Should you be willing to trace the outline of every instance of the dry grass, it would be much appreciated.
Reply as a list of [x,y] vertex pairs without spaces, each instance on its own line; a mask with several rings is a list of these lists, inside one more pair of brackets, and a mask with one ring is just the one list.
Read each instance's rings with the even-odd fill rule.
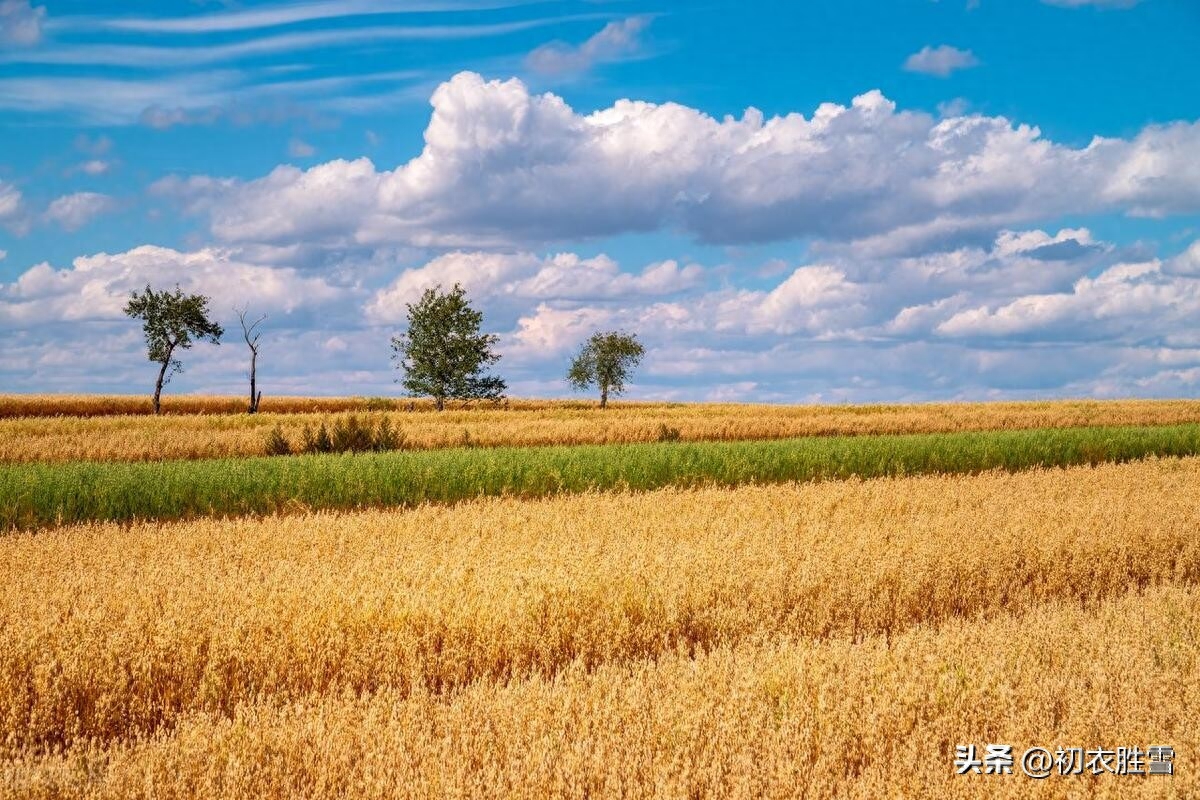
[[[107,747],[83,744],[47,758],[24,754],[0,766],[0,793],[27,798],[273,798],[316,797],[396,798],[491,797],[833,798],[876,800],[880,798],[1187,798],[1200,796],[1200,773],[1193,755],[1200,751],[1200,591],[1169,586],[1087,608],[1061,600],[1022,615],[909,629],[891,638],[726,646],[695,659],[675,654],[630,665],[605,664],[590,672],[576,664],[555,677],[508,684],[478,683],[451,697],[386,690],[360,697],[326,694],[288,706],[262,701],[240,706],[233,714],[195,713],[159,737]],[[1036,781],[1022,776],[956,776],[951,766],[955,744],[1011,743],[1018,754],[1028,746],[1107,747],[1173,743],[1179,755],[1174,777],[1075,776]]]
[[[693,781],[701,795],[770,792],[828,796],[829,780],[852,796],[876,796],[848,780],[855,773],[877,789],[890,777],[947,782],[952,744],[984,739],[1113,747],[1162,739],[1181,747],[1195,744],[1197,585],[1200,580],[1200,458],[1025,473],[568,497],[542,501],[488,500],[449,508],[132,526],[92,525],[0,539],[0,752],[8,785],[30,795],[61,780],[64,794],[155,792],[229,797],[350,794],[437,793],[439,786],[470,794],[615,794],[618,774],[632,793],[683,796]],[[75,784],[86,767],[104,780]],[[1004,617],[1035,614],[1025,629]]]
[[[783,406],[715,404],[621,404],[603,412],[579,402],[515,401],[506,409],[482,408],[434,413],[389,412],[392,423],[404,434],[407,446],[424,449],[460,446],[466,443],[479,446],[625,443],[657,441],[666,425],[686,441],[772,439],[815,435],[917,433],[1112,425],[1166,425],[1200,421],[1200,401],[1184,400],[1160,401],[1132,400],[1128,401],[1074,401],[876,406]],[[292,444],[299,443],[303,427],[335,419],[323,413],[183,414],[157,418],[145,416],[91,416],[0,419],[0,463],[58,462],[72,460],[129,461],[262,455],[267,431],[278,424]],[[297,400],[297,409],[327,400]],[[0,408],[13,398],[0,397]],[[264,400],[264,413],[273,408]],[[369,412],[374,418],[386,412]]]
[[[153,415],[152,399],[148,393],[135,395],[52,394],[0,394],[0,419],[20,417],[103,416]],[[278,396],[262,398],[261,410],[266,413],[286,414],[295,413],[329,413],[380,410],[431,411],[435,409],[431,400],[399,398]],[[162,398],[162,413],[166,415],[228,415],[245,414],[247,407],[247,397],[240,396],[167,395]],[[581,407],[589,405],[586,401],[511,400],[502,403],[497,407],[531,409],[574,405]],[[479,407],[479,403],[467,404],[450,401],[447,406],[452,409]],[[494,405],[486,402],[485,407]]]

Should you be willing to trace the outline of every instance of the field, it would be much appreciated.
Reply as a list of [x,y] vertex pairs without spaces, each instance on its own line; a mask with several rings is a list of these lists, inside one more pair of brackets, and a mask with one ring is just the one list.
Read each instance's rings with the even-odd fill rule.
[[486,447],[642,443],[658,441],[664,426],[677,431],[682,441],[766,440],[811,436],[935,433],[1100,426],[1143,426],[1200,423],[1200,401],[1090,401],[852,406],[692,405],[684,404],[620,403],[600,414],[591,402],[513,401],[505,408],[490,407],[434,413],[428,404],[414,403],[415,411],[379,411],[381,404],[407,408],[406,402],[345,399],[279,399],[263,403],[263,413],[253,416],[243,413],[242,401],[230,398],[174,398],[161,419],[135,412],[141,398],[84,398],[48,396],[40,404],[28,397],[0,396],[0,463],[60,462],[77,460],[132,461],[263,456],[266,432],[278,425],[293,445],[299,441],[304,428],[337,421],[351,412],[375,421],[387,416],[411,449],[434,449],[470,445]]
[[1200,425],[1020,430],[973,433],[803,438],[793,440],[489,449],[462,448],[433,451],[141,463],[89,463],[0,465],[0,528],[28,528],[51,523],[185,518],[209,515],[278,513],[309,509],[354,509],[384,506],[411,506],[426,502],[453,502],[481,496],[538,497],[560,493],[616,489],[650,490],[667,486],[726,485],[931,473],[971,474],[987,470],[1120,462],[1151,456],[1200,455]]
[[[857,435],[761,441],[448,450],[386,454],[132,463],[18,463],[0,469],[0,621],[0,796],[40,798],[531,797],[1192,797],[1200,795],[1200,536],[1200,426],[1188,423],[1186,404],[1097,404],[1091,417],[1042,403],[1036,413],[1084,426],[1123,420],[1130,426],[1029,429],[1031,417],[978,405],[950,410],[961,431],[896,436],[877,407]],[[1093,776],[955,775],[954,746],[992,742],[1051,748],[1174,745],[1177,755],[1172,777]],[[656,414],[703,419],[704,406],[621,409],[632,419]],[[577,411],[547,408],[453,414],[527,414],[554,424]],[[899,430],[919,417],[920,407],[896,407]],[[780,409],[779,419],[816,419],[816,409]],[[713,414],[754,420],[752,409],[716,407]],[[322,504],[373,508],[316,512]],[[832,419],[851,419],[848,408],[825,410]],[[154,424],[206,422],[180,415]]]

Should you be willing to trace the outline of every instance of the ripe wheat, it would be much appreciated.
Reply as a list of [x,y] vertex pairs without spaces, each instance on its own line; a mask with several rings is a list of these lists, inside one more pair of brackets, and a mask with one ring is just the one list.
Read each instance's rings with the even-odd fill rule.
[[[1163,425],[1200,422],[1200,402],[1188,400],[1160,401],[1135,400],[866,406],[783,406],[695,404],[620,404],[602,412],[583,402],[547,401],[513,401],[506,411],[489,407],[433,413],[422,403],[416,412],[387,412],[393,426],[404,434],[406,448],[431,449],[471,445],[488,447],[653,442],[661,438],[664,426],[686,441],[721,441],[839,435],[925,433],[1089,426]],[[84,416],[3,419],[6,402],[11,410],[37,408],[33,399],[0,396],[0,463],[54,462],[75,460],[130,461],[263,455],[267,433],[277,425],[294,447],[300,442],[304,427],[337,420],[321,413],[268,413],[275,409],[298,412],[359,410],[372,407],[367,401],[316,399],[262,404],[265,414],[174,414],[160,418],[145,416],[87,416],[90,402],[100,409],[109,398],[81,399],[73,403],[47,398],[45,409]],[[195,397],[198,409],[211,399]],[[386,412],[369,412],[373,421]]]
[[[188,714],[173,730],[136,742],[75,744],[63,753],[43,757],[26,751],[0,764],[0,794],[35,800],[133,798],[241,800],[341,797],[372,799],[515,797],[524,798],[842,798],[854,800],[897,798],[1188,798],[1200,795],[1200,772],[1193,757],[1200,749],[1200,590],[1163,587],[1090,606],[1060,599],[1021,615],[912,628],[890,637],[725,645],[695,659],[675,653],[631,664],[572,665],[557,675],[505,684],[481,681],[450,697],[384,688],[361,697],[331,693],[284,705],[259,699],[231,712]],[[1033,780],[1020,775],[956,775],[951,765],[956,743],[1011,743],[1017,756],[1028,747],[1117,747],[1169,742],[1179,753],[1174,777],[1074,776]]]
[[[249,703],[280,705],[368,692],[451,698],[474,683],[499,684],[672,656],[695,656],[719,647],[758,642],[891,639],[917,626],[1028,611],[1046,603],[1092,604],[1127,592],[1200,583],[1199,458],[1052,471],[567,497],[541,501],[491,500],[411,511],[203,521],[184,524],[94,525],[0,538],[0,739],[10,758],[89,741],[101,744],[168,731],[192,712],[230,718]],[[1179,686],[1196,695],[1196,672],[1179,672]],[[958,718],[965,737],[988,717]]]

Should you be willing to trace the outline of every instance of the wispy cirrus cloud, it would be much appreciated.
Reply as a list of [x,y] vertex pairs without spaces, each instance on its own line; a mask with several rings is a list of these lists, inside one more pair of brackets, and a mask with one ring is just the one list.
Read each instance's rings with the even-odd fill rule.
[[76,116],[89,123],[120,124],[136,121],[146,109],[156,107],[195,109],[209,107],[222,103],[242,84],[242,72],[223,70],[203,73],[164,76],[143,80],[90,77],[68,78],[52,76],[37,76],[13,78],[0,78],[0,108],[30,113],[60,113]]
[[421,86],[427,75],[413,71],[397,71],[294,80],[276,80],[260,70],[224,69],[150,76],[142,78],[38,76],[0,79],[0,108],[32,114],[68,115],[88,124],[122,125],[140,122],[155,128],[168,128],[176,125],[209,124],[222,120],[243,124],[313,118],[325,110],[354,110],[347,102],[362,94],[394,93],[399,88]]
[[[429,87],[433,67],[425,60],[406,70],[404,59],[388,59],[392,69],[363,73],[362,52],[402,42],[430,43],[507,37],[555,25],[612,19],[612,14],[599,11],[554,15],[537,8],[534,16],[487,20],[474,13],[469,18],[451,12],[495,10],[530,4],[523,2],[432,2],[414,4],[357,0],[350,2],[312,2],[189,17],[133,20],[128,19],[60,18],[54,21],[55,36],[37,48],[0,48],[0,63],[18,67],[0,80],[0,109],[30,114],[55,115],[90,124],[145,124],[157,128],[233,121],[240,124],[310,118],[322,114],[356,114],[375,110],[389,103],[418,101],[422,95],[411,91],[416,82]],[[608,27],[581,51],[583,59],[615,58],[623,37],[634,42],[641,18]],[[257,34],[261,28],[342,16],[359,17],[371,22]],[[215,41],[165,40],[164,33],[215,30]],[[75,27],[100,28],[102,33],[81,39],[69,34]],[[415,21],[414,11],[448,12]],[[294,72],[309,72],[308,78],[284,79]],[[381,22],[384,12],[398,17]],[[156,35],[147,45],[145,33]]]
[[128,67],[179,68],[234,62],[322,48],[349,47],[400,41],[441,41],[495,37],[562,23],[602,18],[608,15],[586,14],[569,17],[549,17],[500,23],[406,26],[376,26],[338,30],[319,30],[270,35],[226,44],[202,46],[152,46],[117,44],[69,44],[0,53],[0,63]]
[[[265,29],[302,23],[356,17],[423,14],[448,12],[498,10],[532,4],[540,0],[423,0],[324,0],[320,2],[300,2],[269,8],[236,10],[207,14],[167,17],[121,17],[99,20],[85,18],[74,22],[73,27],[98,27],[112,30],[164,34],[205,34]],[[73,26],[68,21],[63,27]]]
[[1091,6],[1099,8],[1131,8],[1144,0],[1042,0],[1045,4],[1071,8],[1077,8]]

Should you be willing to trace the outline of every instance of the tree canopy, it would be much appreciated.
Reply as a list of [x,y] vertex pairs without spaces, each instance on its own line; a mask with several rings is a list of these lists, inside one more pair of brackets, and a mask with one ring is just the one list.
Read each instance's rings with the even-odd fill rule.
[[393,359],[404,374],[399,380],[407,393],[413,396],[431,396],[439,410],[443,410],[447,399],[473,400],[477,399],[498,400],[504,396],[507,384],[499,377],[485,374],[485,369],[501,358],[493,349],[499,337],[481,332],[482,313],[472,308],[461,285],[457,284],[447,293],[439,286],[426,290],[418,302],[408,304],[408,326],[405,332],[392,338]]
[[600,389],[600,406],[605,409],[610,394],[617,395],[623,393],[634,370],[643,358],[645,351],[636,335],[619,331],[595,332],[587,341],[572,361],[568,371],[567,378],[572,387],[581,391],[593,386]]
[[182,365],[176,356],[177,351],[190,349],[194,340],[206,340],[217,345],[223,332],[223,327],[208,318],[208,297],[201,294],[185,294],[177,285],[174,291],[154,291],[148,284],[144,293],[132,292],[124,311],[129,317],[142,320],[149,360],[160,365],[153,398],[155,415],[160,412],[161,390],[173,374],[182,371]]

